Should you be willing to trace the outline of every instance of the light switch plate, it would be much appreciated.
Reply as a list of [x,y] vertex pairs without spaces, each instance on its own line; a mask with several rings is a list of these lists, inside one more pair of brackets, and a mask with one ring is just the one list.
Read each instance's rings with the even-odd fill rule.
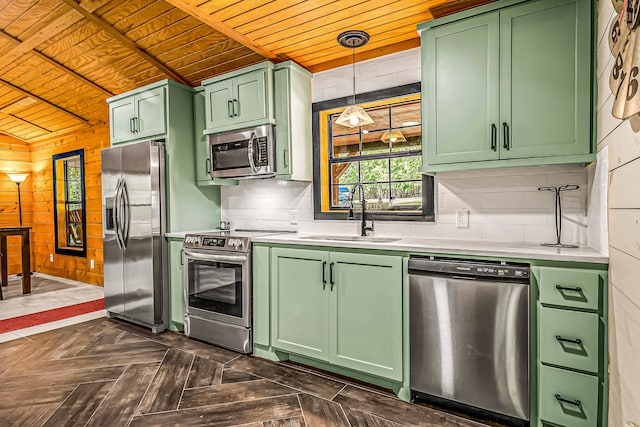
[[293,225],[297,224],[298,223],[297,216],[297,210],[290,210],[289,213],[289,223]]
[[469,210],[465,209],[459,209],[461,210],[456,210],[456,228],[468,228],[469,226]]

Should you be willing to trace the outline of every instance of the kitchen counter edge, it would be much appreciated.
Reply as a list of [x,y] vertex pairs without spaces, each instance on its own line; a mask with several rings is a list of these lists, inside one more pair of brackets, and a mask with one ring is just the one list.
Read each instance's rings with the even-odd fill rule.
[[256,243],[291,244],[324,247],[337,247],[359,249],[366,249],[439,254],[480,256],[544,260],[551,261],[579,262],[609,264],[608,256],[588,246],[582,246],[578,248],[565,248],[545,247],[534,244],[526,244],[507,242],[477,241],[446,239],[403,238],[391,242],[359,241],[341,241],[315,238],[311,239],[310,236],[317,236],[317,234],[286,234],[257,237],[251,240]]

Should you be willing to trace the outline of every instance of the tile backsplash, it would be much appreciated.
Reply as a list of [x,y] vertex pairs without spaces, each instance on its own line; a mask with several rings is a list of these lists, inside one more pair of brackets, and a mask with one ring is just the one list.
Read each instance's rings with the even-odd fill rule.
[[[566,243],[586,244],[588,236],[588,170],[579,165],[552,166],[441,173],[436,178],[436,222],[377,221],[375,225],[377,235],[534,243],[555,242],[554,208],[555,198],[554,193],[537,191],[537,187],[570,184],[580,185],[580,190],[563,193],[562,198],[563,210],[562,241]],[[277,181],[273,179],[261,179],[241,182],[238,186],[222,188],[222,219],[231,221],[234,228],[294,230],[305,233],[358,234],[359,221],[339,221],[313,220],[312,183]],[[469,228],[455,228],[456,209],[467,209],[469,213]],[[290,224],[290,210],[296,210],[297,224]]]
[[[580,185],[580,190],[563,193],[562,243],[588,244],[606,253],[607,238],[606,229],[607,160],[605,151],[599,158],[597,165],[586,168],[581,165],[562,165],[441,173],[436,176],[436,223],[376,221],[376,235],[385,235],[530,243],[555,242],[554,193],[537,191],[537,187],[570,184]],[[359,221],[314,221],[313,215],[312,184],[299,182],[280,182],[273,179],[242,181],[236,187],[221,187],[222,219],[231,221],[234,228],[296,230],[300,232],[321,233],[359,233]],[[420,49],[413,49],[355,64],[358,80],[356,91],[362,93],[420,81]],[[351,95],[352,89],[352,69],[350,65],[315,74],[312,89],[314,102]],[[469,228],[455,228],[456,209],[469,209]],[[297,224],[290,224],[290,213],[294,209],[297,215]]]

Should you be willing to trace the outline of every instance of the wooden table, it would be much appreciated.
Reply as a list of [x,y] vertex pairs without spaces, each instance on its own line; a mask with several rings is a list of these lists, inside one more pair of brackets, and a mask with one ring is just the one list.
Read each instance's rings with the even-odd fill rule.
[[[30,231],[31,227],[21,226],[19,227],[8,227],[0,228],[0,268],[1,272],[2,286],[8,286],[8,263],[7,242],[6,240],[7,236],[21,236],[22,248],[22,293],[25,294],[31,293],[30,242]],[[0,299],[2,298],[0,289]]]

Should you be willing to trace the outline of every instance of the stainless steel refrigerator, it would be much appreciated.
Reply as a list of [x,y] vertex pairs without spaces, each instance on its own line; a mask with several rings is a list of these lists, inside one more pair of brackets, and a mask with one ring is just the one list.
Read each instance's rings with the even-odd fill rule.
[[168,313],[168,290],[166,269],[167,251],[164,237],[165,227],[165,149],[163,141],[146,141],[102,150],[102,190],[105,306],[108,317],[116,317],[149,327],[156,333],[166,329]]

